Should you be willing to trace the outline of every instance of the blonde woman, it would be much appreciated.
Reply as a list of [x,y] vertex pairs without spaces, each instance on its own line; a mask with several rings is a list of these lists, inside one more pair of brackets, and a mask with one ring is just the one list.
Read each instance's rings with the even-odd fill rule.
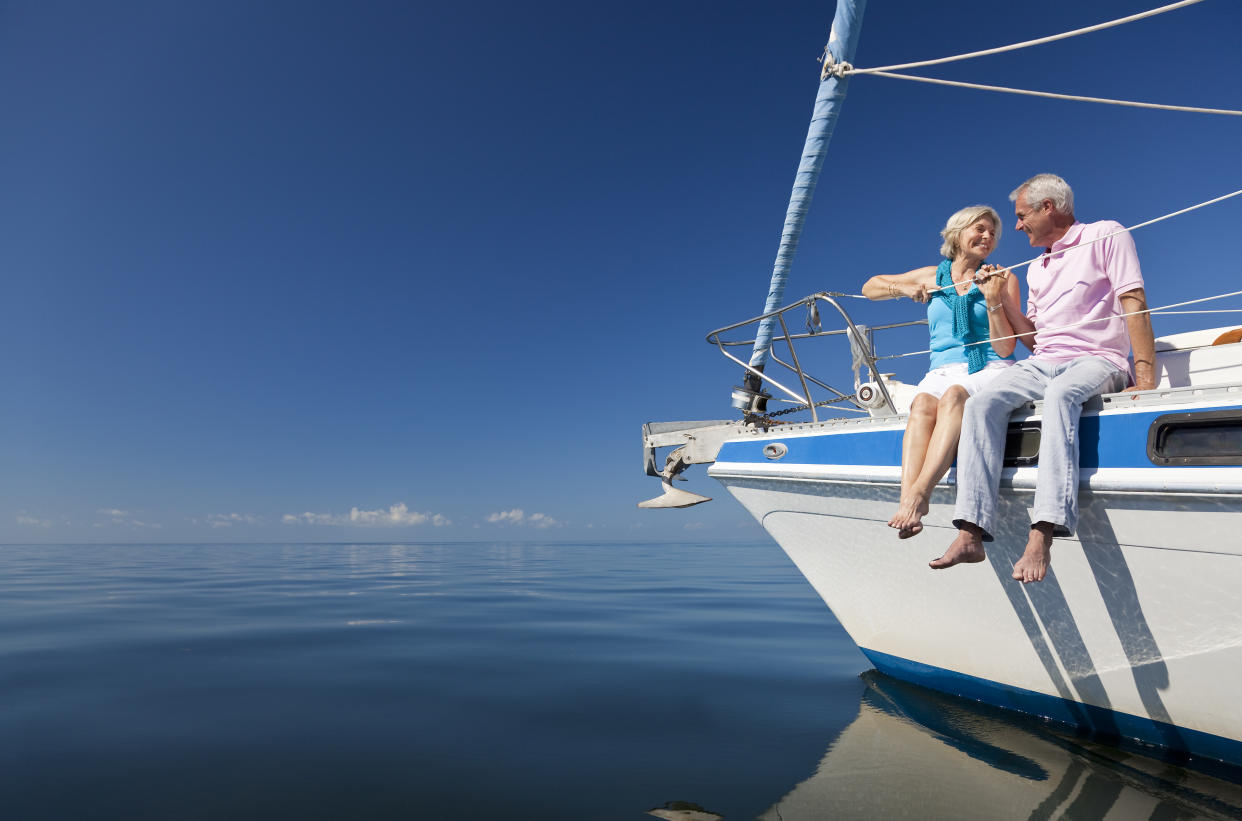
[[918,386],[919,392],[912,402],[902,447],[901,495],[898,509],[887,525],[898,530],[898,538],[908,538],[921,532],[933,488],[947,472],[956,454],[965,401],[1003,369],[1013,364],[1016,339],[998,339],[1014,335],[1004,308],[1006,302],[1016,311],[1021,304],[1017,278],[995,266],[984,264],[1001,234],[1000,217],[992,207],[978,205],[961,209],[950,217],[941,233],[943,259],[938,265],[919,268],[903,274],[874,276],[863,285],[862,294],[873,300],[908,298],[927,304],[932,367]]

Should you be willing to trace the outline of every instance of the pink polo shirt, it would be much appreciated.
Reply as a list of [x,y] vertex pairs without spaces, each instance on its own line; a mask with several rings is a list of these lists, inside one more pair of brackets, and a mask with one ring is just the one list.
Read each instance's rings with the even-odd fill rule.
[[[1118,222],[1108,220],[1088,224],[1075,222],[1049,252],[1028,267],[1027,280],[1029,293],[1027,315],[1036,327],[1034,358],[1051,361],[1065,361],[1085,355],[1101,356],[1128,373],[1130,346],[1128,330],[1118,296],[1144,285],[1134,243],[1128,231],[1077,250],[1066,250],[1123,229]],[[1064,328],[1068,325],[1097,317],[1101,321]]]

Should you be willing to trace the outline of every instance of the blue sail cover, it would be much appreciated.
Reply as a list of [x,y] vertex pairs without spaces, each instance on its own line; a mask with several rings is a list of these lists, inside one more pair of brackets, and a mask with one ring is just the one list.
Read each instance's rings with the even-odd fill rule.
[[[841,77],[828,75],[821,81],[801,160],[791,194],[764,312],[768,313],[781,307],[787,279],[826,153],[848,87],[848,75]],[[853,62],[867,0],[838,0],[836,11],[827,48],[835,62]],[[758,330],[750,362],[751,367],[762,370],[769,357],[772,334],[777,322],[774,317],[763,321]]]

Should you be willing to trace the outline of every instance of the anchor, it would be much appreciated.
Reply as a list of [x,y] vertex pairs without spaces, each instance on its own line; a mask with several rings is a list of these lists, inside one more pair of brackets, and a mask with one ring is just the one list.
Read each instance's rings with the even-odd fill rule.
[[704,502],[711,501],[711,497],[704,496],[672,486],[673,479],[687,480],[680,475],[690,464],[685,459],[685,446],[676,449],[667,456],[664,470],[657,474],[661,477],[663,492],[660,496],[638,503],[638,507],[648,509],[675,508],[684,508]]

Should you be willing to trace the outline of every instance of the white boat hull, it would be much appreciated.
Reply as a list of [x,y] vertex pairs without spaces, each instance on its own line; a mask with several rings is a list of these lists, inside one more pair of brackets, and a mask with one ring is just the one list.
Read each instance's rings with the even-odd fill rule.
[[953,540],[951,482],[937,487],[922,535],[903,541],[886,524],[898,503],[899,471],[892,465],[771,464],[766,461],[729,461],[729,456],[774,440],[792,444],[797,437],[873,436],[893,427],[871,425],[856,431],[844,428],[752,436],[724,448],[710,471],[772,535],[828,604],[859,647],[882,672],[940,690],[1043,716],[1097,732],[1149,742],[1175,752],[1242,764],[1242,712],[1237,705],[1242,670],[1242,468],[1101,468],[1085,471],[1077,536],[1054,540],[1052,570],[1043,583],[1024,585],[1009,577],[1028,535],[1034,468],[1009,469],[1004,481],[995,542],[987,545],[988,561],[935,572],[926,565]]

